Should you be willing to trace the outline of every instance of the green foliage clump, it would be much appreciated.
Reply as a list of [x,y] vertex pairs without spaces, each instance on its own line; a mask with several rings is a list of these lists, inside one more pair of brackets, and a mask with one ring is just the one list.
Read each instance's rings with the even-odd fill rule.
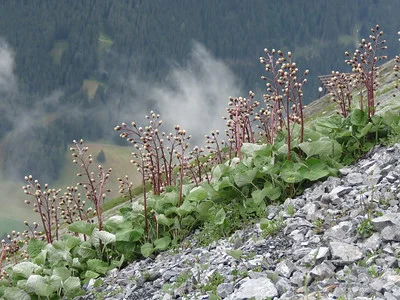
[[370,218],[365,218],[357,227],[357,232],[362,239],[364,239],[370,237],[375,231],[375,227],[372,222]]

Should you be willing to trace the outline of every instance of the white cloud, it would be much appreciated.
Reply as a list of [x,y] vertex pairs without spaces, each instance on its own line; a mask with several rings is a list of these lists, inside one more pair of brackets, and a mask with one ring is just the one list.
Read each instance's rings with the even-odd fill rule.
[[224,122],[222,118],[225,114],[229,96],[240,96],[241,87],[233,72],[223,61],[216,58],[203,46],[198,43],[194,43],[189,59],[181,66],[175,64],[163,82],[144,82],[132,75],[129,81],[129,89],[128,93],[131,99],[135,99],[134,104],[129,108],[123,110],[120,115],[124,122],[134,121],[140,123],[144,122],[144,115],[148,114],[148,103],[152,103],[156,106],[153,110],[160,114],[162,119],[168,126],[165,130],[172,130],[174,124],[178,124],[193,136],[193,143],[202,144],[204,140],[204,135],[215,129],[220,129],[224,127]]
[[17,81],[14,72],[15,65],[14,54],[10,47],[4,40],[0,38],[0,93],[9,93],[16,92],[17,86]]

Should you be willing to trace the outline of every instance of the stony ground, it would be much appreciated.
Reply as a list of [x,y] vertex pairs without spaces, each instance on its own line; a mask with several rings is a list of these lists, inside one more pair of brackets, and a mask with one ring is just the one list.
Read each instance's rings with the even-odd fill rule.
[[364,159],[352,166],[341,170],[342,178],[328,178],[325,182],[316,183],[296,199],[287,199],[283,205],[270,207],[262,230],[260,224],[238,231],[229,238],[219,240],[206,247],[197,247],[193,239],[189,239],[179,253],[165,252],[155,257],[134,263],[122,270],[116,270],[104,279],[104,285],[99,287],[89,286],[87,296],[80,299],[219,299],[209,296],[213,291],[221,299],[239,300],[252,299],[400,299],[400,210],[399,206],[400,190],[400,143],[391,148],[377,147]]

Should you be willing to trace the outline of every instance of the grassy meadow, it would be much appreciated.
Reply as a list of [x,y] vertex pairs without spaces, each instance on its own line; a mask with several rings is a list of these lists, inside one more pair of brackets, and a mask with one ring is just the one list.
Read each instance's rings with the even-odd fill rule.
[[[20,230],[24,229],[23,220],[36,221],[36,216],[33,212],[32,207],[23,203],[26,197],[22,189],[24,182],[22,181],[19,182],[7,180],[7,174],[0,173],[0,236],[5,232],[13,230]],[[112,166],[113,170],[111,174],[108,187],[112,190],[107,199],[111,199],[119,196],[117,178],[128,174],[129,178],[135,182],[135,186],[139,185],[140,179],[135,168],[130,162],[130,158],[131,148],[103,143],[86,143],[85,145],[89,147],[89,151],[93,156],[93,166],[95,170],[99,163],[96,158],[102,149],[105,155],[105,162],[100,164],[105,168]],[[81,172],[80,167],[72,162],[71,152],[67,151],[64,160],[64,166],[59,179],[51,186],[55,188],[60,188],[65,190],[65,186],[76,185],[78,177],[75,175],[79,172]],[[1,157],[0,165],[4,159]],[[0,142],[0,147],[3,145]]]

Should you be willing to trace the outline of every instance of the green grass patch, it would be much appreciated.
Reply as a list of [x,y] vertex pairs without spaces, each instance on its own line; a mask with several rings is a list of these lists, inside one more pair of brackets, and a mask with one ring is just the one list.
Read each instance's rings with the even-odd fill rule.
[[86,92],[88,96],[89,99],[93,99],[95,96],[98,88],[101,84],[99,81],[91,79],[86,79],[85,81],[84,79],[82,86],[82,90]]
[[111,48],[113,44],[113,41],[110,36],[106,35],[104,32],[100,32],[100,35],[98,41],[98,52],[99,56],[103,55],[103,54],[108,52]]
[[51,51],[50,50],[50,54],[55,64],[60,64],[64,52],[68,47],[68,42],[64,40],[60,40],[55,42],[53,47]]
[[339,35],[337,39],[338,43],[344,46],[350,46],[356,43],[357,41],[354,37],[353,35]]
[[[100,164],[106,169],[112,167],[112,172],[107,186],[111,189],[111,193],[109,193],[107,199],[117,198],[120,196],[118,187],[119,185],[117,178],[120,177],[124,177],[127,173],[135,188],[141,184],[141,178],[135,167],[130,162],[132,149],[130,147],[113,145],[104,143],[85,143],[89,149],[88,152],[92,154],[94,159],[94,167],[101,163],[95,160],[99,153],[103,150],[105,157],[105,162]],[[72,163],[71,151],[67,151],[62,165],[64,166],[61,172],[60,177],[53,186],[64,189],[66,186],[75,185],[80,179],[75,175],[82,170],[78,165]]]
[[0,238],[3,234],[4,233],[9,233],[14,230],[16,231],[20,231],[21,232],[26,229],[25,225],[20,220],[12,219],[4,217],[0,217]]

